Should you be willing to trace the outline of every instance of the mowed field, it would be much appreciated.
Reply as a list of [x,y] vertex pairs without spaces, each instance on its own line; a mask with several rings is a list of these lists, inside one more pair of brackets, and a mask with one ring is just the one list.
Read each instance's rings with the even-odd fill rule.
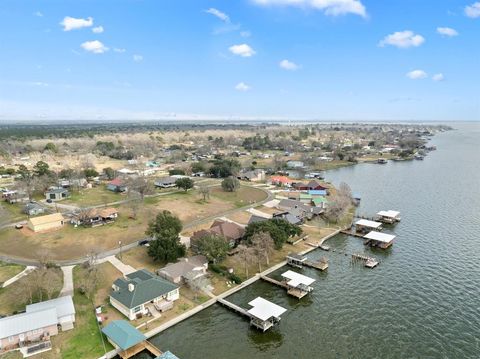
[[10,228],[0,230],[0,254],[19,258],[38,259],[47,255],[49,260],[68,260],[84,257],[93,251],[99,252],[117,248],[120,240],[125,245],[144,238],[147,226],[157,213],[163,210],[169,210],[178,216],[185,226],[194,221],[200,221],[216,215],[222,215],[224,212],[263,200],[267,196],[264,191],[251,187],[243,186],[236,192],[225,192],[219,187],[211,188],[210,198],[203,202],[203,196],[194,190],[184,193],[176,193],[163,196],[145,199],[144,204],[139,207],[136,218],[131,218],[133,213],[131,206],[127,203],[118,206],[119,216],[115,223],[93,228],[76,227],[66,224],[63,228],[43,233],[34,233],[25,227],[21,230]]

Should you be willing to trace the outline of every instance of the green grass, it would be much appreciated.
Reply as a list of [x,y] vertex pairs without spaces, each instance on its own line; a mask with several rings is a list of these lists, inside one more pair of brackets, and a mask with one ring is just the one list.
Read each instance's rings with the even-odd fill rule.
[[2,201],[3,202],[0,202],[1,209],[0,207],[0,212],[1,214],[2,210],[6,212],[8,218],[3,218],[2,221],[9,222],[13,222],[27,219],[27,215],[22,212],[23,204],[10,204],[6,202]]
[[14,264],[2,262],[0,262],[0,284],[11,278],[21,272],[25,269],[25,266]]
[[70,197],[60,202],[62,203],[69,204],[74,204],[78,205],[87,206],[97,205],[119,201],[126,199],[126,196],[108,190],[103,186],[99,186],[89,189],[81,189],[80,191],[71,193]]
[[100,332],[94,312],[94,308],[91,301],[77,291],[74,297],[74,301],[76,312],[76,317],[77,321],[75,325],[75,329],[70,333],[66,331],[65,337],[61,336],[54,338],[54,347],[56,340],[61,341],[61,351],[63,359],[92,358],[96,358],[101,357],[104,353],[102,336],[107,352],[113,349],[113,347]]

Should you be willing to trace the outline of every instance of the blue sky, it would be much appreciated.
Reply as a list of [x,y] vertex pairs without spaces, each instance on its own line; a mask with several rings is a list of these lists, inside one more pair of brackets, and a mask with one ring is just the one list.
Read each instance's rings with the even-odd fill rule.
[[146,119],[155,118],[184,119],[188,118],[211,119],[285,118],[331,120],[480,120],[480,2],[448,0],[441,1],[395,0],[234,0],[215,1],[149,0],[55,1],[3,0],[0,14],[0,119]]

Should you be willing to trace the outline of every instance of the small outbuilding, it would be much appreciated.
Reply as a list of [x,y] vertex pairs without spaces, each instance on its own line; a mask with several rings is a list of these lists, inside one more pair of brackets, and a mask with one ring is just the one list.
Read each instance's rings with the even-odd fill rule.
[[37,232],[48,230],[59,229],[64,225],[64,216],[60,213],[51,214],[32,218],[28,219],[27,225],[32,231]]
[[36,202],[30,202],[25,205],[23,210],[25,214],[26,214],[29,216],[35,216],[41,214],[42,214],[45,212],[45,208],[43,206]]
[[47,200],[56,201],[60,201],[69,197],[70,195],[69,191],[65,188],[61,187],[53,187],[55,188],[51,188],[45,192],[45,196]]

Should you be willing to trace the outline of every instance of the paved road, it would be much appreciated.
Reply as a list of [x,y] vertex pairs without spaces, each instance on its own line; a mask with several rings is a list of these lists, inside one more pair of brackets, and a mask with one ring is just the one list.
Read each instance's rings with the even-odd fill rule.
[[[263,191],[267,194],[267,198],[261,201],[250,204],[242,207],[236,208],[214,215],[200,219],[184,224],[183,228],[186,229],[194,227],[211,221],[219,217],[225,216],[256,207],[273,199],[274,195],[266,189],[252,186],[252,187]],[[121,251],[123,252],[138,246],[138,242],[147,238],[143,237],[129,244],[123,245],[122,248],[116,248],[99,253],[97,257],[100,260],[117,254]],[[17,257],[8,256],[4,255],[0,255],[0,261],[9,262],[29,266],[27,265],[38,266],[39,262],[35,260]],[[81,264],[85,262],[89,259],[87,255],[73,260],[53,260],[52,262],[60,266],[67,266]],[[215,187],[219,185],[211,185]]]

